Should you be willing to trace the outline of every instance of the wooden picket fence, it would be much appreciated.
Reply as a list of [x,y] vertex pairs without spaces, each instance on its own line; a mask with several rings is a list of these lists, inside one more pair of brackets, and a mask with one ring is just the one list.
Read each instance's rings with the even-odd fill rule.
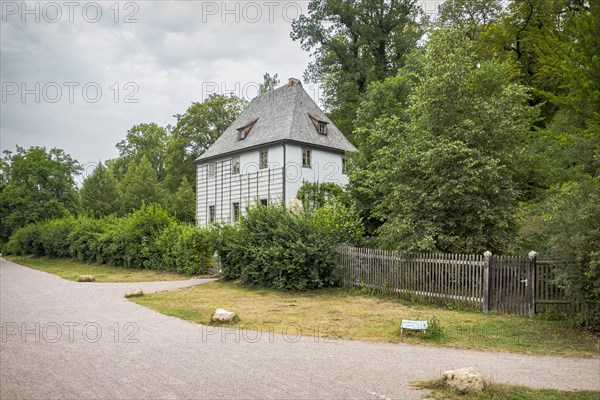
[[[454,304],[481,309],[485,312],[493,311],[531,316],[537,312],[553,311],[572,312],[577,307],[554,282],[557,263],[550,261],[537,260],[535,252],[526,257],[514,256],[493,256],[490,252],[483,255],[416,253],[409,254],[386,250],[340,246],[338,254],[339,271],[343,287],[366,288],[377,293],[408,297],[415,296],[433,303],[444,304]],[[530,287],[527,282],[537,282]]]

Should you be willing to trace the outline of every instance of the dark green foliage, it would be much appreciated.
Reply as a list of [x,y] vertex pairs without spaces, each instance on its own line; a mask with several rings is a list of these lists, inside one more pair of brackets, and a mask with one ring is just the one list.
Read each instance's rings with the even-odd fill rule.
[[46,221],[39,226],[41,234],[40,233],[40,238],[44,251],[44,255],[51,257],[71,257],[71,252],[69,238],[70,233],[77,224],[76,218],[71,217]]
[[112,167],[117,178],[122,179],[127,172],[132,163],[139,164],[143,158],[146,158],[155,172],[158,180],[163,181],[165,174],[165,162],[168,134],[166,129],[157,125],[156,123],[143,123],[132,127],[127,133],[126,138],[115,145],[119,151],[119,158],[112,161]]
[[177,192],[171,195],[171,209],[174,215],[179,221],[191,223],[195,222],[196,212],[196,196],[193,189],[193,183],[190,183],[186,177],[184,176],[178,189]]
[[22,255],[36,255],[40,256],[44,254],[44,248],[41,239],[41,233],[39,225],[35,224],[30,224],[16,230],[11,236],[8,242],[7,247],[9,254]]
[[240,225],[227,225],[217,226],[218,234],[216,238],[215,247],[219,257],[221,268],[221,275],[224,279],[229,280],[240,279],[244,263],[244,241]]
[[147,158],[143,156],[139,164],[134,162],[129,165],[127,172],[120,183],[120,190],[121,196],[120,200],[121,206],[121,214],[125,215],[135,210],[139,210],[143,204],[163,204],[165,201],[165,193],[158,181],[156,172]]
[[557,280],[570,296],[584,305],[579,318],[582,325],[591,330],[600,331],[600,177],[588,178],[566,183],[550,191],[548,197],[536,205],[531,207],[523,217],[521,236],[525,241],[525,246],[543,246],[538,248],[542,253],[564,262]]
[[111,214],[115,214],[119,212],[119,190],[118,183],[111,170],[107,168],[100,162],[97,167],[93,170],[93,173],[84,180],[80,191],[81,205],[81,210],[88,215],[97,218],[101,218]]
[[335,240],[329,231],[316,223],[312,215],[305,213],[297,216],[281,206],[259,206],[248,210],[247,215],[242,218],[238,227],[225,229],[218,247],[224,277],[231,279],[239,276],[243,284],[283,290],[307,290],[334,285],[333,274],[337,252]]
[[156,242],[163,230],[174,221],[167,210],[157,205],[151,205],[145,206],[129,215],[124,221],[124,239],[127,244],[123,254],[123,265],[127,267],[157,269],[161,268],[162,261],[161,254]]
[[97,240],[95,256],[95,261],[112,265],[125,266],[125,256],[129,243],[127,239],[125,228],[128,222],[128,217],[118,218],[110,217],[104,219],[100,222],[102,226],[102,232],[97,235]]
[[98,246],[98,236],[103,232],[102,221],[87,217],[79,217],[68,238],[70,247],[70,252],[71,256],[85,262],[91,262],[96,261],[96,257]]

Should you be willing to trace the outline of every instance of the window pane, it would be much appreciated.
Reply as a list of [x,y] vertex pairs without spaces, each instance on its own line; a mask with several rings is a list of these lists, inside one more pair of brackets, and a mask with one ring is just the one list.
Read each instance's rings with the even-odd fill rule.
[[261,152],[260,150],[259,168],[263,169],[268,167],[268,151],[266,150],[262,150]]
[[302,166],[308,168],[312,167],[311,166],[311,150],[303,150],[302,162]]

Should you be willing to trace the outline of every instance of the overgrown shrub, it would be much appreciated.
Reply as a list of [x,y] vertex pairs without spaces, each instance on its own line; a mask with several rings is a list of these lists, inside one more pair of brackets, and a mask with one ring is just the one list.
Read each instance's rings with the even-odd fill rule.
[[235,278],[239,274],[240,280],[244,284],[283,290],[305,290],[334,285],[333,275],[337,251],[334,237],[329,230],[316,223],[314,217],[308,213],[297,215],[289,212],[284,206],[275,205],[270,207],[260,206],[249,209],[246,216],[242,217],[239,228],[231,228],[221,232],[231,234],[231,236],[222,234],[218,252],[222,256],[221,261],[224,278]]
[[7,246],[7,248],[10,254],[19,255],[35,255],[40,256],[44,254],[44,248],[41,239],[41,232],[39,224],[30,224],[14,231],[9,240]]
[[125,266],[125,253],[128,246],[125,230],[125,226],[127,223],[127,217],[118,218],[112,216],[104,218],[100,222],[101,231],[97,236],[95,256],[95,261],[102,263],[118,266]]
[[103,230],[102,222],[103,221],[87,217],[79,217],[68,237],[70,248],[70,252],[71,256],[85,262],[91,262],[96,261],[98,250],[98,239]]
[[206,273],[212,264],[212,259],[214,252],[214,232],[209,229],[199,229],[194,226],[176,222],[166,209],[154,205],[144,207],[124,217],[111,216],[100,219],[85,217],[74,218],[70,217],[46,221],[42,223],[28,225],[15,231],[6,246],[11,254],[56,257],[73,257],[85,262],[95,262],[127,267],[170,270],[188,274]]
[[198,274],[207,273],[212,265],[212,259],[214,252],[214,242],[213,233],[208,229],[201,229],[191,225],[187,225],[173,222],[163,230],[156,243],[158,248],[162,255],[162,265],[167,269],[186,274]]
[[168,210],[157,205],[149,205],[135,211],[128,216],[124,228],[126,247],[124,250],[124,256],[123,265],[127,267],[139,268],[158,269],[162,267],[162,258],[160,250],[156,243],[158,238],[165,228],[175,221],[168,211]]
[[242,268],[244,264],[244,247],[242,234],[239,224],[234,225],[222,225],[217,227],[217,233],[215,241],[215,246],[221,265],[221,276],[225,279],[230,280],[239,279],[241,276]]
[[72,217],[66,217],[66,218],[50,220],[46,221],[39,226],[41,243],[44,250],[44,255],[51,257],[72,257],[69,235],[77,224],[77,220]]
[[315,222],[319,225],[330,230],[334,237],[337,243],[345,243],[357,246],[364,245],[364,236],[365,230],[359,213],[353,205],[348,206],[337,197],[333,197],[320,208],[314,211]]

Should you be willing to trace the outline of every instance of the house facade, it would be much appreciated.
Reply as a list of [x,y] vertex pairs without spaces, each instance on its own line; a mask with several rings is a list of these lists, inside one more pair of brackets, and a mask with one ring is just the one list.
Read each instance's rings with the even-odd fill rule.
[[248,206],[259,202],[265,204],[276,202],[285,204],[288,208],[296,202],[296,194],[304,182],[332,182],[343,186],[348,183],[346,152],[356,150],[304,90],[299,80],[290,78],[287,84],[253,99],[234,122],[221,135],[210,148],[195,161],[197,165],[197,222],[201,227],[213,223],[234,223],[245,211]]

